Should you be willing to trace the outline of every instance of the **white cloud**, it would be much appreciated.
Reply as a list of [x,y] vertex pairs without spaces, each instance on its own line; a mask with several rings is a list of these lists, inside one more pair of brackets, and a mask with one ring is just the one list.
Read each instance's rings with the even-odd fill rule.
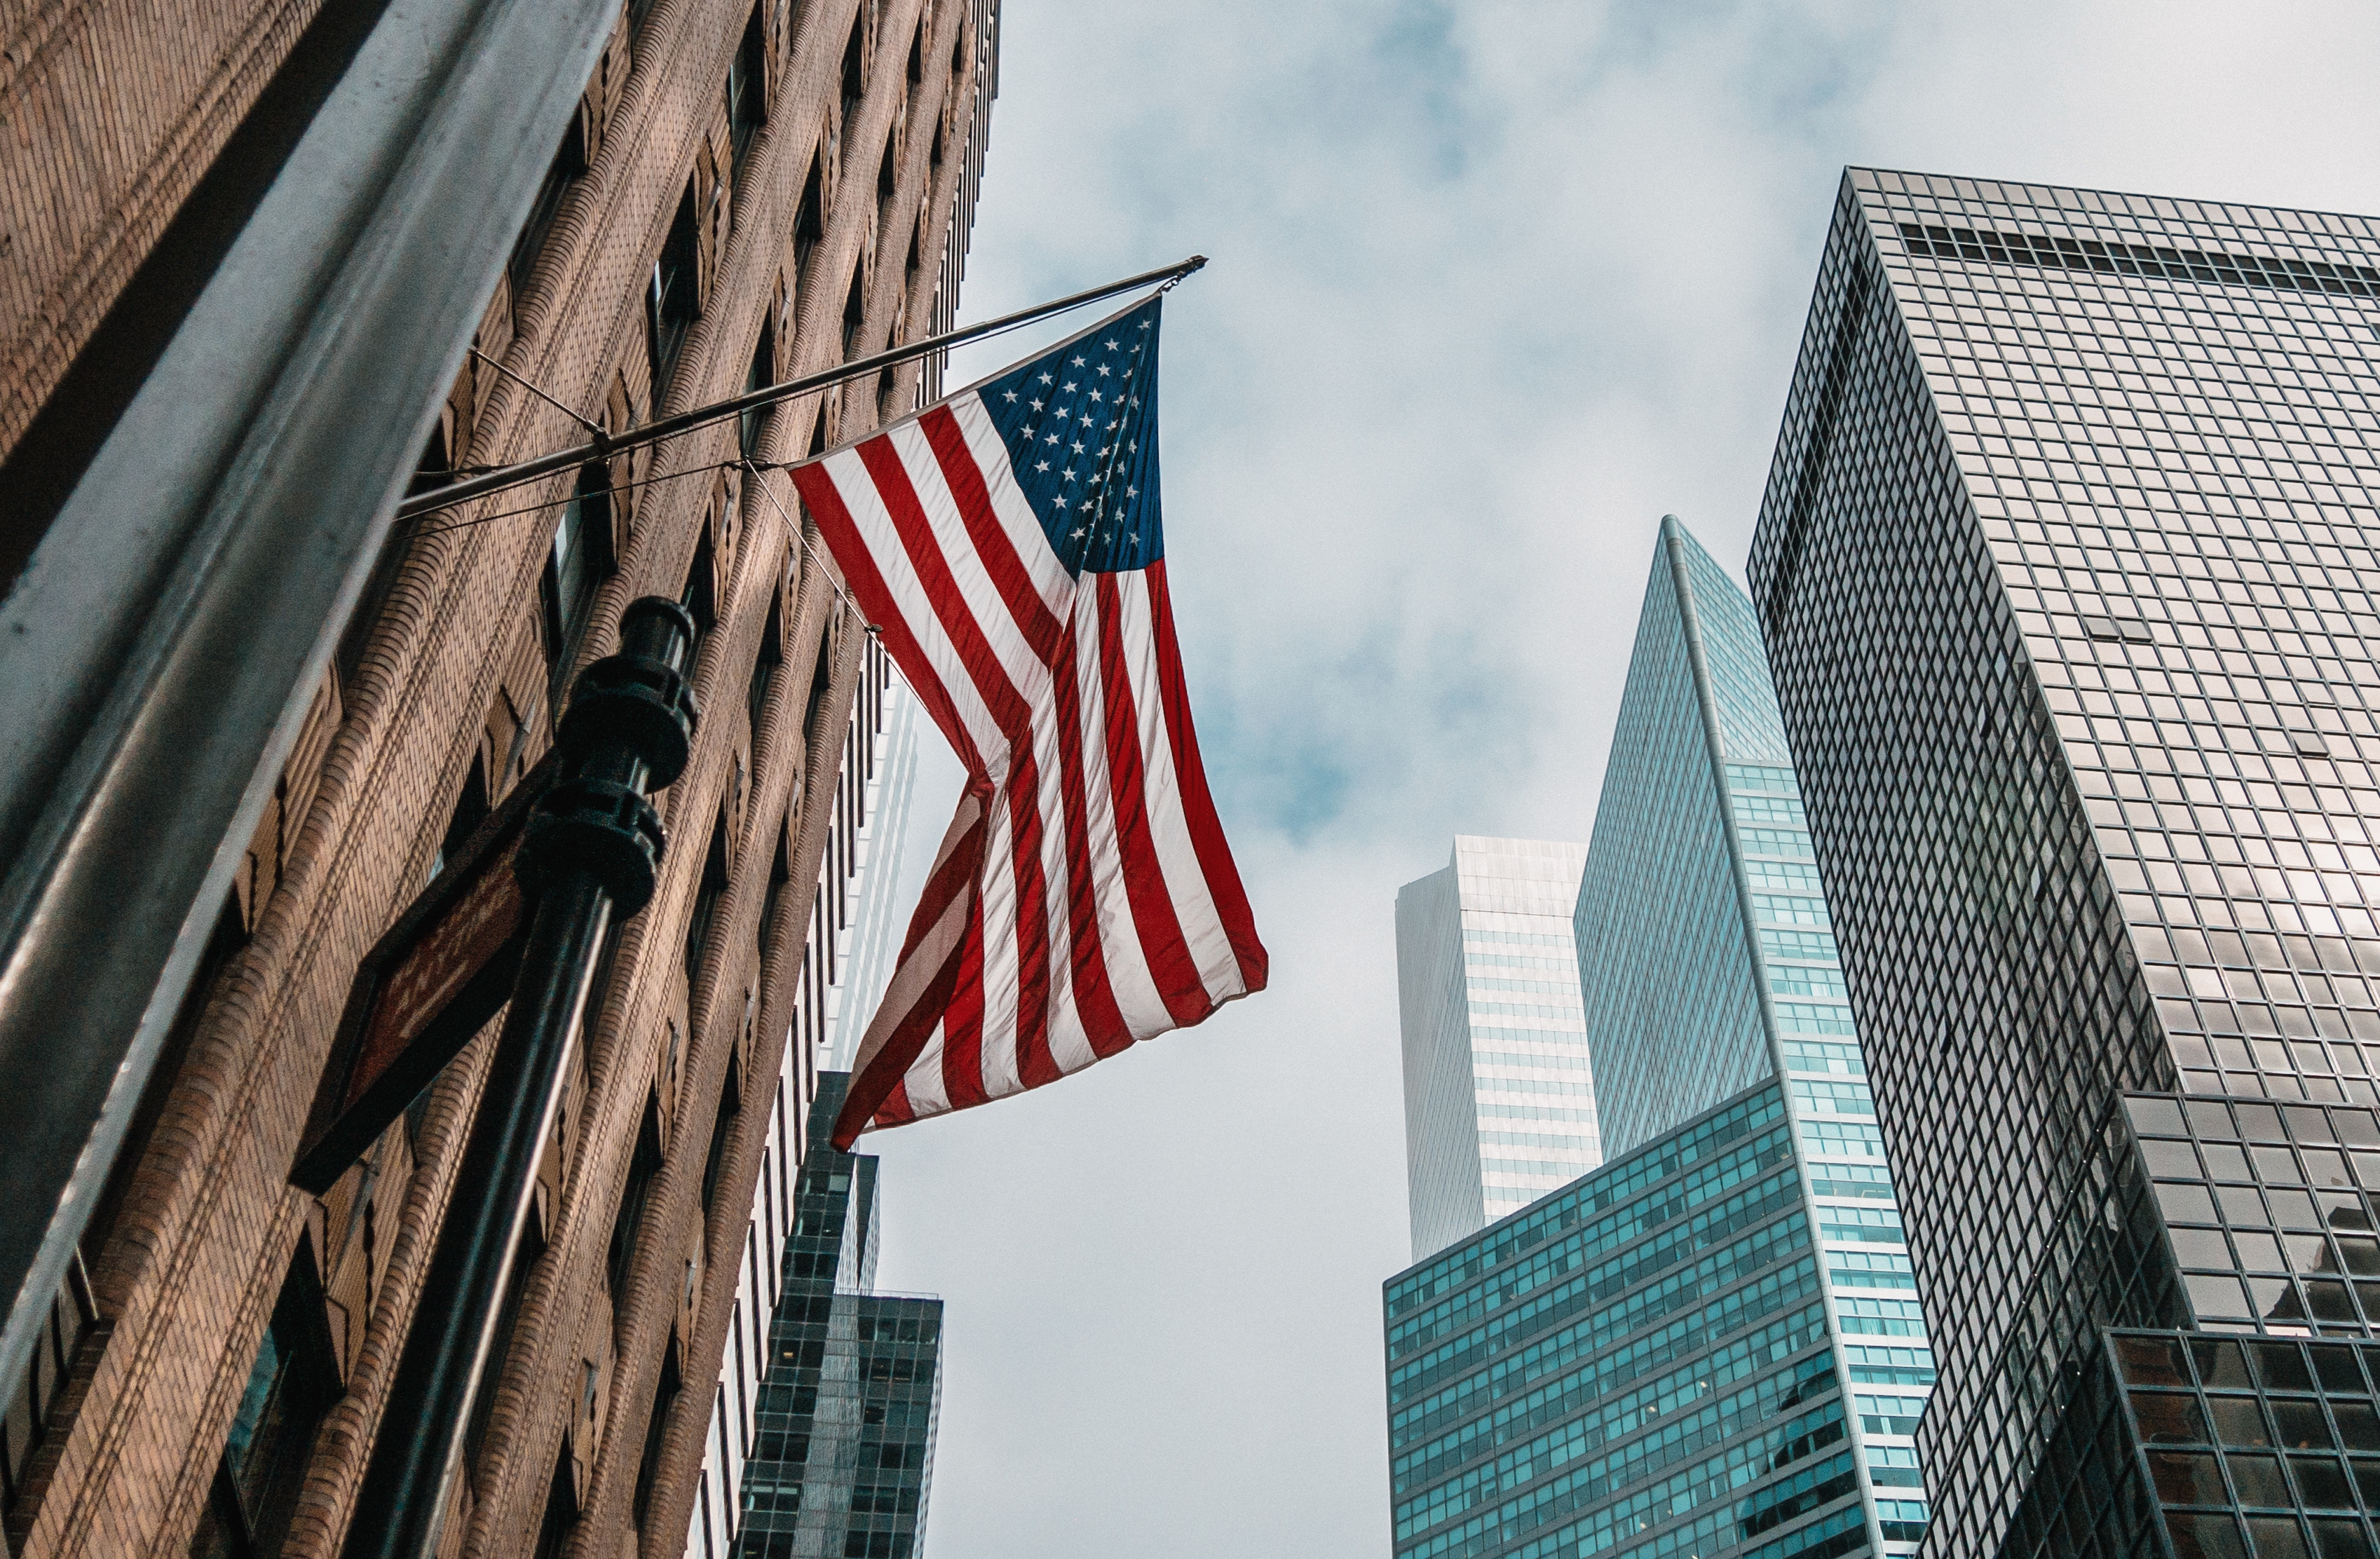
[[[1275,988],[1211,1021],[1036,1095],[876,1139],[887,1166],[886,1285],[947,1296],[951,1345],[931,1528],[935,1548],[990,1556],[1380,1555],[1389,1544],[1378,1283],[1406,1261],[1390,917],[1395,887],[1442,864],[1453,831],[1585,838],[1659,513],[1674,509],[1724,562],[1747,544],[1837,180],[1847,162],[2380,213],[2379,111],[2366,79],[2380,26],[2362,6],[1548,4],[1008,3],[1000,98],[965,312],[975,318],[1203,250],[1215,262],[1169,300],[1163,385],[1168,552],[1205,749],[1274,961]],[[931,852],[955,786],[950,768],[921,795],[919,853]],[[1016,349],[1013,339],[958,367],[982,372]]]

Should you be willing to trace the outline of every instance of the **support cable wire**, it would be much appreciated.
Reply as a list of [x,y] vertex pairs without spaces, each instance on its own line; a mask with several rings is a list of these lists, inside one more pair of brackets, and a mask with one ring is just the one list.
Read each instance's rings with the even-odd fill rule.
[[591,443],[543,456],[407,499],[397,507],[396,519],[401,522],[604,457],[620,451],[656,443],[753,410],[965,344],[996,336],[1063,311],[1146,285],[1160,282],[1166,290],[1207,263],[1205,257],[1195,255],[1184,261],[967,327],[880,352],[840,366],[662,419]]
[[[505,518],[511,518],[564,505],[577,499],[592,494],[575,492],[561,497],[547,499],[515,508],[437,525],[416,527],[412,533],[417,536],[435,535],[474,527]],[[636,481],[611,485],[600,490],[607,496],[687,477],[737,468],[745,462],[731,460],[707,463]]]
[[[565,414],[600,442],[609,437],[607,432],[602,426],[581,414],[534,383],[474,345],[468,349],[472,357],[485,363],[505,377],[522,385],[531,393]],[[481,468],[483,471],[493,468]]]
[[[809,535],[808,529],[787,511],[765,480],[764,470],[791,470],[793,463],[771,463],[766,468],[747,459],[740,463],[752,473],[756,485],[783,519],[791,535],[825,571],[827,579],[837,596],[856,613],[864,614],[826,556],[819,551]],[[876,625],[868,624],[869,633],[878,632]]]
[[[820,553],[809,535],[809,530],[782,505],[764,477],[767,469],[789,471],[798,462],[772,463],[765,467],[747,460],[741,463],[751,472],[755,483],[779,513],[791,533],[813,560],[820,564],[832,591],[861,621],[867,635],[880,639],[881,627],[866,620],[866,614],[854,598],[825,554]],[[888,653],[883,661],[922,709],[924,702],[898,664]]]

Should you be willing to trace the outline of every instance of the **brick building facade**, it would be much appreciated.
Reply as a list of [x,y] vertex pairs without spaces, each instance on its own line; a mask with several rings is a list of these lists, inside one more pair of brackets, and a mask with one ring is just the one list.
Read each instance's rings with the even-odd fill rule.
[[[542,750],[575,669],[609,650],[621,607],[647,593],[683,598],[704,627],[693,676],[704,713],[687,772],[658,798],[672,838],[658,895],[608,945],[590,1002],[441,1551],[456,1555],[674,1555],[684,1543],[768,1111],[735,1108],[735,1078],[774,1078],[807,991],[811,885],[832,862],[854,700],[872,657],[781,475],[754,469],[854,437],[940,387],[913,367],[401,527],[369,578],[105,1190],[35,1367],[10,1392],[0,1465],[10,1552],[43,1555],[336,1553],[477,1100],[493,1025],[322,1199],[285,1181],[358,960]],[[996,0],[638,0],[624,8],[423,455],[421,486],[580,441],[573,413],[614,431],[926,335],[950,321],[971,219],[997,56]],[[123,292],[318,17],[306,0],[94,0],[1,18],[0,459],[29,448]]]

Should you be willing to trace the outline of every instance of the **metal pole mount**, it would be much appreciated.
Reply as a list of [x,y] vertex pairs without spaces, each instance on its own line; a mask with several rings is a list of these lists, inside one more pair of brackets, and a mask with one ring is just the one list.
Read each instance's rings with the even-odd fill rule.
[[634,915],[650,900],[667,839],[648,791],[674,782],[686,766],[699,710],[686,676],[698,630],[683,606],[662,597],[637,600],[623,614],[620,652],[591,664],[579,677],[558,735],[575,771],[541,801],[527,824],[517,871],[535,908],[523,963],[408,1336],[383,1408],[343,1552],[344,1559],[431,1559],[462,1463],[474,1399],[486,1382],[504,1295],[531,1207],[535,1170],[560,1105],[567,1050],[588,1001],[596,958],[613,918]]

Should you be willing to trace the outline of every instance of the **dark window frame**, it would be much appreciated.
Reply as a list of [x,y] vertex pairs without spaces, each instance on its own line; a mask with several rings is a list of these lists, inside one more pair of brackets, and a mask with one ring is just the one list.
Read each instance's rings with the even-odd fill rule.
[[[334,665],[343,703],[347,701],[372,636],[411,548],[415,534],[414,527],[399,523],[391,527],[339,637],[334,652]],[[433,426],[418,460],[415,475],[408,483],[408,496],[428,491],[455,480],[442,424]]]
[[797,206],[794,230],[796,287],[807,285],[809,257],[824,236],[825,213],[823,185],[825,177],[822,154],[815,152]]
[[762,908],[756,928],[757,951],[764,961],[771,939],[777,929],[791,878],[790,869],[791,848],[790,830],[791,821],[790,816],[781,822],[779,840],[771,859],[769,878],[765,887]]
[[847,126],[865,93],[868,61],[866,55],[865,34],[868,7],[861,6],[856,16],[841,65],[840,103],[842,121]]
[[557,1456],[534,1553],[534,1559],[560,1559],[580,1514],[573,1475],[569,1443],[566,1436]]
[[694,179],[688,177],[646,288],[646,302],[650,411],[658,415],[690,328],[701,314],[699,263],[699,213]]
[[320,1425],[345,1393],[339,1362],[329,1334],[322,1285],[309,1235],[300,1236],[234,1417],[191,1548],[192,1559],[225,1559],[279,1553],[298,1507]]
[[731,1053],[715,1112],[713,1131],[707,1148],[700,1189],[700,1203],[707,1216],[712,1210],[729,1141],[742,1109],[742,1090],[739,1059]]
[[473,1480],[474,1491],[483,1496],[488,1491],[480,1488],[478,1469],[495,1398],[509,1356],[528,1275],[547,1248],[535,1217],[524,1223],[497,1314],[496,1327],[479,1391],[475,1395],[466,1435],[464,1473]]
[[731,61],[726,91],[731,145],[732,177],[738,190],[749,144],[768,120],[767,54],[760,7],[755,5]]
[[492,810],[491,793],[482,755],[474,753],[434,856],[429,879],[433,881],[443,869],[447,861],[454,859]]
[[608,1290],[616,1305],[622,1299],[649,1206],[651,1185],[662,1164],[658,1101],[650,1090],[607,1247],[605,1271]]
[[764,718],[767,698],[783,661],[780,624],[783,614],[783,597],[781,592],[772,602],[764,625],[763,635],[747,688],[747,711],[752,742],[757,747]]
[[842,338],[843,355],[846,361],[852,358],[860,340],[865,323],[867,300],[864,286],[864,268],[856,264],[844,304]]
[[727,825],[723,815],[715,821],[688,920],[685,951],[685,966],[689,999],[712,941],[720,907],[730,883],[726,848]]
[[641,1451],[632,1501],[632,1522],[641,1532],[650,1519],[670,1416],[685,1384],[674,1334],[666,1344]]
[[[773,318],[763,317],[743,388],[746,393],[766,388],[775,382],[776,335]],[[756,406],[738,414],[738,451],[744,459],[752,460],[758,457],[760,434],[771,408]]]
[[571,189],[588,171],[584,121],[582,114],[575,113],[542,181],[507,261],[507,275],[514,297],[517,298],[530,280],[547,238]]
[[565,677],[588,627],[593,603],[602,582],[614,571],[611,480],[608,464],[594,460],[579,468],[571,497],[560,505],[540,578],[540,612],[554,709],[558,718]]
[[694,651],[698,653],[701,637],[708,635],[715,625],[717,603],[716,554],[712,539],[712,526],[707,522],[701,529],[680,600],[682,604],[694,620],[698,636]]

